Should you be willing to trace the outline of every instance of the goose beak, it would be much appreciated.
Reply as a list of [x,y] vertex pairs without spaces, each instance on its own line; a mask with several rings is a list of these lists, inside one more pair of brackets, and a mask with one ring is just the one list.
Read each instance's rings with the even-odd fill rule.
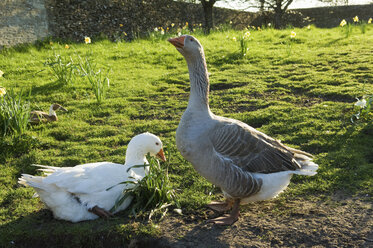
[[166,157],[165,157],[163,149],[161,147],[160,151],[155,155],[162,160],[164,163],[166,161]]
[[184,42],[185,36],[179,36],[181,37],[171,38],[167,40],[177,48],[181,48],[181,50],[184,46]]
[[68,111],[68,110],[61,106],[60,105],[60,109],[66,112]]

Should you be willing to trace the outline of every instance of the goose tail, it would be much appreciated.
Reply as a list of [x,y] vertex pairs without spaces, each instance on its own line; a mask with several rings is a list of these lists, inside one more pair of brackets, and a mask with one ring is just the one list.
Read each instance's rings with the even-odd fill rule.
[[307,153],[303,152],[301,153],[297,153],[295,154],[295,158],[296,162],[300,165],[300,168],[298,170],[294,171],[294,174],[305,175],[309,176],[313,176],[317,174],[318,165],[311,160],[313,159],[309,157]]

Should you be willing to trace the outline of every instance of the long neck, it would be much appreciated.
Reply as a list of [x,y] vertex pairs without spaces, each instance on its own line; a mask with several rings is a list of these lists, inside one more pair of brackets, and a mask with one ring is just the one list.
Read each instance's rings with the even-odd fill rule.
[[[146,158],[142,149],[138,149],[137,147],[130,147],[130,146],[127,148],[126,155],[125,165],[130,166],[139,165],[148,164],[148,162]],[[148,166],[144,167],[134,168],[130,169],[138,175],[144,177],[145,175],[148,170]]]
[[49,116],[56,116],[56,113],[53,108],[53,105],[52,105],[49,110]]
[[208,103],[209,97],[209,80],[207,68],[205,58],[202,52],[200,56],[192,57],[186,59],[188,65],[190,81],[191,85],[190,94],[188,105],[188,109],[190,107],[195,108],[199,110],[205,110],[209,111],[209,107]]

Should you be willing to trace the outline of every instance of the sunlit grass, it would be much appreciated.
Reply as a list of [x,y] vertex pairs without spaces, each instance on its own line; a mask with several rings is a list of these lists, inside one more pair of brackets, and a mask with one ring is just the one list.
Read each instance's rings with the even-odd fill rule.
[[[0,54],[0,68],[5,74],[0,79],[0,86],[32,93],[25,100],[30,101],[31,109],[46,109],[55,101],[70,110],[59,117],[58,122],[34,127],[17,141],[3,140],[1,144],[8,156],[2,156],[0,163],[0,179],[3,186],[0,191],[0,223],[3,227],[2,234],[1,244],[7,246],[10,240],[23,240],[24,235],[38,239],[44,237],[51,242],[55,242],[47,235],[53,227],[54,236],[69,237],[78,235],[92,241],[100,233],[112,233],[117,237],[132,226],[127,223],[135,220],[126,213],[119,213],[117,219],[106,221],[100,220],[73,225],[52,219],[39,200],[31,198],[34,192],[31,188],[18,187],[16,182],[21,173],[37,174],[31,164],[44,164],[54,166],[72,166],[83,163],[105,161],[124,163],[126,146],[131,138],[138,133],[148,131],[160,136],[173,152],[168,169],[169,183],[176,192],[184,215],[205,212],[203,206],[214,197],[219,197],[219,191],[197,173],[189,163],[183,159],[176,149],[174,136],[180,118],[187,105],[190,87],[187,66],[181,55],[166,41],[167,37],[176,36],[178,31],[175,27],[173,33],[157,34],[153,37],[126,42],[97,41],[92,36],[90,44],[69,44],[69,49],[65,48],[66,42],[43,43],[43,46],[26,46],[3,50]],[[316,197],[327,195],[339,190],[351,195],[373,195],[372,170],[373,157],[371,148],[373,131],[371,124],[363,120],[353,125],[349,119],[354,115],[356,99],[366,95],[372,95],[373,66],[371,62],[373,42],[373,26],[368,24],[363,34],[356,25],[348,37],[337,27],[333,29],[306,28],[250,30],[246,56],[241,56],[241,45],[232,37],[239,37],[244,32],[231,29],[215,30],[207,37],[201,32],[193,33],[204,46],[211,84],[210,103],[212,111],[216,114],[241,120],[290,146],[315,154],[315,160],[320,166],[319,172],[314,178],[294,177],[283,197],[314,195]],[[76,79],[73,84],[63,84],[56,82],[56,78],[43,64],[47,58],[59,54],[65,58],[83,56],[91,52],[97,68],[110,69],[110,90],[99,106],[90,84],[83,78]],[[289,54],[288,47],[291,31],[296,33]],[[97,232],[87,233],[95,225]]]

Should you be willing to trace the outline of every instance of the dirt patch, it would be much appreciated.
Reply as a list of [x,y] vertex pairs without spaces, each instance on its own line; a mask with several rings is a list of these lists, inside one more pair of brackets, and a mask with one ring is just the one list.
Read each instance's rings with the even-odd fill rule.
[[162,221],[159,225],[163,232],[164,236],[161,241],[165,247],[266,247],[373,247],[373,235],[372,202],[366,202],[352,198],[345,198],[337,196],[315,202],[308,200],[295,199],[287,200],[275,200],[267,202],[260,202],[241,207],[241,219],[230,227],[221,227],[206,223],[207,219],[216,217],[215,213],[206,209],[206,215],[198,217],[187,215],[183,218],[172,216]]

